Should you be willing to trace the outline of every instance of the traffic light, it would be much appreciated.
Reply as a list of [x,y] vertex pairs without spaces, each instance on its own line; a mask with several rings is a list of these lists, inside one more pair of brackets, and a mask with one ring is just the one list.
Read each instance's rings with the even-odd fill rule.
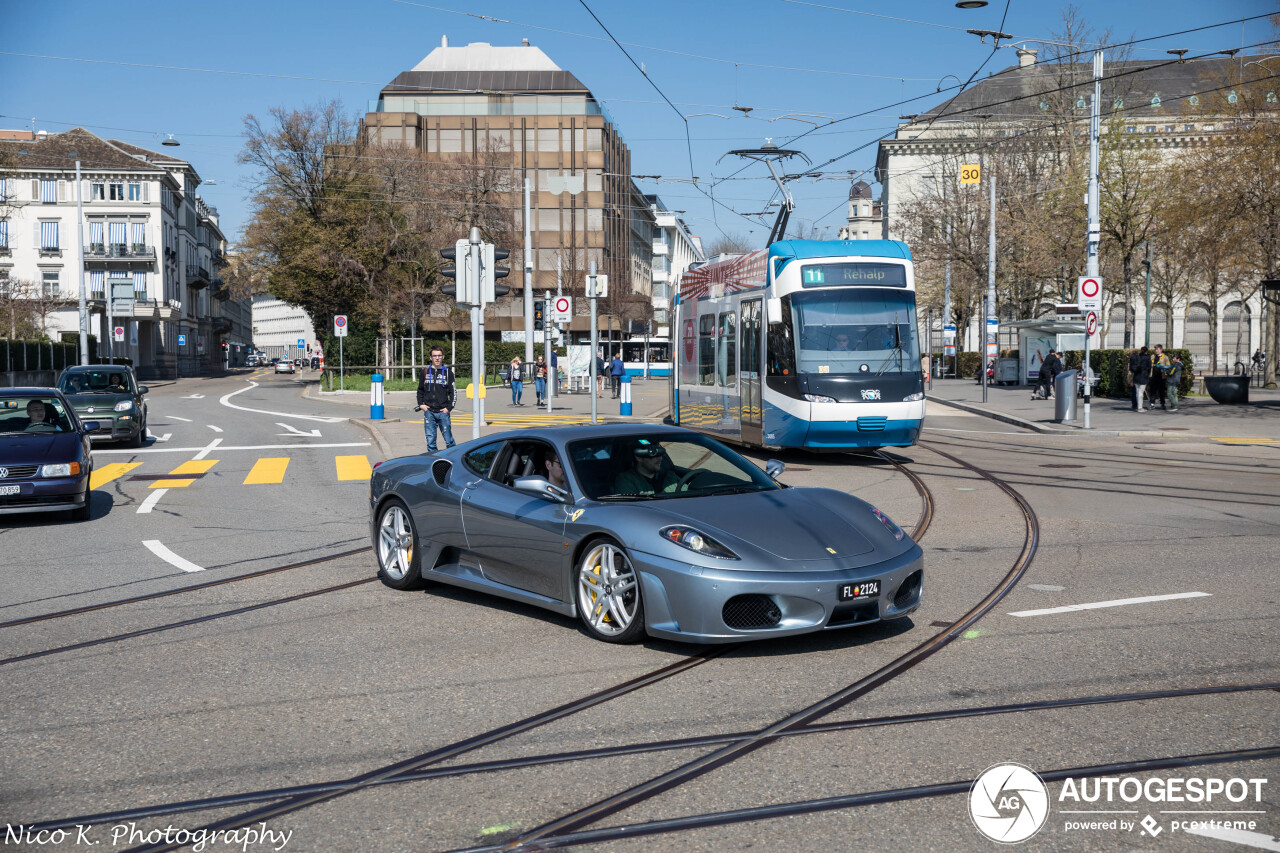
[[546,305],[545,300],[534,300],[534,329],[537,331],[543,331],[545,327],[545,309]]
[[[456,301],[461,304],[469,304],[473,301],[470,297],[472,284],[471,267],[472,260],[469,240],[461,239],[455,242],[454,248],[441,249],[442,256],[455,263],[442,268],[441,272],[444,276],[455,279],[458,284],[446,284],[441,287],[441,291],[447,295],[454,296]],[[459,258],[463,259],[461,264],[457,263]]]
[[481,247],[481,276],[482,298],[483,303],[493,302],[497,296],[505,295],[511,291],[507,285],[496,285],[494,280],[508,276],[511,269],[504,267],[497,267],[496,262],[508,258],[510,253],[506,250],[498,249],[491,244],[483,243]]

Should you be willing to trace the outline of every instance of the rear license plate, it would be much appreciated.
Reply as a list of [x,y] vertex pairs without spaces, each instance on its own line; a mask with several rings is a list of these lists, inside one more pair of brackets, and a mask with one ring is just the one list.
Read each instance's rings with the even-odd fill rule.
[[18,485],[4,485],[0,487],[0,495],[16,495],[21,493],[21,487]]
[[841,584],[839,588],[839,600],[844,601],[869,598],[877,596],[880,590],[880,583],[877,579],[858,583]]

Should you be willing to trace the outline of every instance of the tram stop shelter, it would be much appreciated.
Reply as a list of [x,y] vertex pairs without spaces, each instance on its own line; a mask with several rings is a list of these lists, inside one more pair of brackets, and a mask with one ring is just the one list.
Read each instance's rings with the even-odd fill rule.
[[1051,347],[1061,356],[1064,350],[1083,350],[1085,341],[1085,327],[1083,321],[1049,318],[1035,319],[1002,323],[1002,328],[1016,331],[1018,339],[1018,374],[1021,384],[1035,384],[1038,380],[1040,368]]

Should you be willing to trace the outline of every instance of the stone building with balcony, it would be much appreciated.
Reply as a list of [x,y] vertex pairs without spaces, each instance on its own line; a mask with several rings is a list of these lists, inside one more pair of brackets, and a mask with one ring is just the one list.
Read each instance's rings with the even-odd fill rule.
[[652,286],[651,297],[654,315],[654,334],[660,337],[669,335],[669,321],[672,298],[684,272],[692,266],[704,264],[707,260],[700,237],[691,234],[677,211],[669,210],[657,194],[644,196],[654,218],[652,253]]
[[[582,294],[591,262],[614,283],[642,281],[640,292],[648,288],[649,242],[642,233],[645,225],[633,215],[635,191],[630,176],[630,152],[611,117],[583,83],[526,40],[521,46],[495,46],[483,42],[450,48],[446,37],[426,58],[385,86],[364,117],[363,132],[370,143],[416,149],[429,161],[482,165],[500,168],[516,235],[523,234],[523,186],[526,178],[531,186],[530,226],[534,263],[533,286],[537,293],[557,290],[557,264],[572,279],[562,282],[566,293]],[[523,278],[516,260],[506,284],[513,290],[510,298],[493,306],[485,327],[492,332],[523,330]],[[585,303],[570,330],[587,330]],[[447,328],[442,317],[432,317],[426,328],[438,332]],[[513,260],[519,258],[518,247],[510,245]]]
[[[82,286],[86,297],[90,332],[98,338],[98,354],[130,357],[141,380],[210,372],[222,364],[223,346],[250,342],[247,307],[232,304],[219,273],[226,242],[217,224],[217,212],[195,194],[201,178],[190,164],[179,158],[115,140],[104,140],[80,127],[58,134],[39,132],[22,139],[0,134],[0,143],[11,167],[0,172],[0,288],[36,287],[53,306],[46,318],[45,332],[52,338],[79,330],[78,302]],[[113,329],[122,330],[121,340],[114,340]]]

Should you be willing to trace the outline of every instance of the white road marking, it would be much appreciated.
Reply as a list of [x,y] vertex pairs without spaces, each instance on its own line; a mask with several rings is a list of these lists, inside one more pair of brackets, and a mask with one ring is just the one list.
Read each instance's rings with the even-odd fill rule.
[[207,457],[209,453],[219,446],[222,440],[220,439],[214,439],[211,443],[202,449],[193,457],[193,461],[203,459]]
[[[277,444],[244,446],[218,446],[219,451],[255,451],[302,448],[311,449],[361,447],[370,447],[372,442],[350,442],[352,443]],[[96,447],[93,450],[94,455],[128,454],[129,455],[155,453],[187,453],[203,451],[207,453],[208,447],[179,447],[128,449],[100,449]],[[222,440],[218,438],[215,443]]]
[[179,569],[188,572],[195,572],[204,571],[203,567],[197,565],[177,555],[167,548],[158,540],[146,540],[141,543],[157,556]]
[[1028,588],[1033,590],[1042,591],[1056,592],[1065,590],[1065,587],[1045,584],[1029,584]]
[[312,437],[321,437],[321,433],[319,429],[313,429],[309,431],[302,431],[297,429],[286,423],[277,423],[277,425],[289,431],[288,433],[277,434],[280,435],[292,435]]
[[1280,840],[1267,834],[1225,827],[1205,827],[1191,824],[1181,831],[1188,833],[1210,838],[1232,842],[1241,845],[1272,851],[1280,851]]
[[334,417],[312,416],[242,407],[229,402],[231,397],[253,388],[258,387],[258,383],[250,382],[247,387],[228,394],[219,399],[219,403],[230,408],[248,412],[326,423],[337,423],[346,422],[350,418],[340,417]]
[[1211,596],[1211,594],[1202,592],[1188,592],[1182,593],[1140,597],[1082,604],[1070,605],[1060,607],[1014,612],[1008,614],[1012,616],[1024,617],[1055,614],[1144,603]]
[[210,429],[214,431],[220,433],[224,431],[220,428],[212,425],[205,425]]
[[169,489],[155,489],[143,502],[139,507],[137,511],[138,514],[146,514],[151,512],[153,507],[158,501]]
[[190,395],[186,395],[185,399],[203,399],[205,395],[201,394],[194,394]]
[[184,418],[170,415],[166,415],[169,419],[176,420],[184,422],[192,422],[191,419]]
[[155,437],[155,441],[160,442],[165,442],[171,439],[172,433],[166,433],[159,437]]

